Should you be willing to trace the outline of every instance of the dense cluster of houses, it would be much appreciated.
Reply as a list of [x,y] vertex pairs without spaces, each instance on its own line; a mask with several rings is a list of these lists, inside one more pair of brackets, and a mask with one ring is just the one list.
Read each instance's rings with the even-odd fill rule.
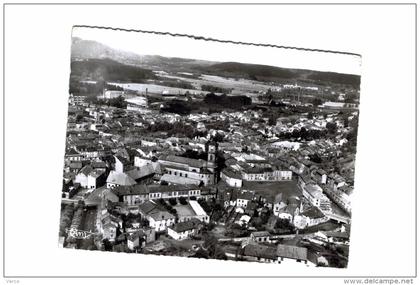
[[[66,152],[65,156],[63,200],[70,201],[83,200],[97,205],[96,230],[104,240],[117,244],[124,240],[128,249],[135,251],[154,243],[162,235],[167,235],[171,240],[180,241],[199,236],[201,229],[212,222],[213,209],[207,209],[203,204],[203,200],[222,205],[224,215],[216,223],[227,227],[234,224],[249,230],[251,234],[242,239],[241,247],[225,246],[225,256],[254,261],[281,263],[291,260],[319,265],[319,256],[311,257],[314,251],[309,251],[302,243],[288,244],[279,243],[273,234],[263,231],[256,231],[252,223],[254,219],[267,215],[266,228],[274,228],[279,221],[285,221],[295,230],[303,230],[325,223],[338,216],[348,215],[340,221],[349,221],[348,216],[351,212],[350,196],[353,191],[354,157],[342,158],[342,146],[346,144],[344,137],[352,128],[344,125],[342,117],[335,113],[324,116],[301,117],[294,120],[279,119],[275,125],[268,126],[262,111],[227,112],[182,116],[175,114],[156,114],[154,110],[149,112],[138,112],[137,108],[144,108],[147,104],[142,100],[130,98],[127,110],[107,106],[90,104],[74,95],[70,102]],[[335,139],[322,138],[310,141],[280,139],[282,133],[292,133],[297,130],[325,130],[328,123],[333,123],[338,127]],[[164,131],[145,132],[161,122],[178,123],[195,126],[203,135],[192,138],[184,137],[168,137]],[[306,241],[322,244],[335,238],[344,240],[347,233],[341,235],[334,232],[327,236],[310,236]],[[279,185],[283,183],[293,185],[290,193],[279,191],[263,191],[266,185]],[[315,155],[328,163],[320,164],[310,159]],[[208,127],[217,124],[226,124],[226,129],[215,129]],[[102,95],[114,99],[115,92],[107,91]],[[337,170],[336,164],[347,165],[349,170]],[[352,120],[358,113],[354,112],[345,120]],[[343,213],[334,213],[338,207]],[[215,137],[223,138],[216,142]]]

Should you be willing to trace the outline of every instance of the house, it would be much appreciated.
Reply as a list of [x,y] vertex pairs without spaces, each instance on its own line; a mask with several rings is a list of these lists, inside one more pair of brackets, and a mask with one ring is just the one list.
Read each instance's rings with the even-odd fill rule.
[[243,249],[242,257],[246,260],[248,261],[252,261],[270,263],[278,263],[277,252],[277,251],[275,247],[258,244],[249,243],[251,244],[246,245]]
[[134,185],[124,186],[117,186],[113,188],[112,188],[111,192],[118,196],[120,201],[127,203],[128,206],[131,206],[143,203],[145,201],[149,200],[149,192],[146,185],[138,184]]
[[[311,207],[311,208],[301,213],[299,216],[302,217],[303,221],[302,222],[300,218],[295,218],[295,225],[299,224],[303,224],[305,228],[306,227],[309,227],[317,225],[323,223],[327,222],[329,219],[326,215],[323,214],[321,210],[320,210],[316,207]],[[301,227],[303,226],[298,226]]]
[[241,163],[241,171],[243,180],[250,181],[287,181],[291,180],[293,175],[292,171],[282,166],[278,165],[272,165],[264,161],[247,161],[247,163]]
[[69,97],[69,101],[73,104],[79,105],[84,103],[86,98],[87,97],[82,95],[78,96],[74,95],[70,98]]
[[336,173],[335,173],[328,175],[328,185],[334,189],[335,190],[346,185],[346,182],[344,178],[340,175]]
[[302,208],[302,203],[299,197],[295,196],[291,196],[289,197],[285,200],[283,200],[283,196],[279,197],[281,193],[276,196],[275,202],[276,201],[273,208],[273,214],[281,219],[286,219],[290,221],[288,222],[292,222],[295,216],[297,216],[300,212]]
[[139,211],[142,216],[142,218],[146,219],[149,223],[150,227],[155,229],[156,232],[161,232],[166,231],[167,228],[175,224],[175,216],[170,213],[165,209],[159,206],[152,201],[147,201],[139,205]]
[[269,242],[270,240],[270,235],[268,231],[256,231],[258,232],[253,232],[250,234],[250,238],[254,241],[258,243],[263,242]]
[[337,110],[343,109],[345,107],[345,103],[341,102],[336,102],[326,101],[328,102],[324,102],[320,107],[321,108]]
[[221,193],[220,198],[221,201],[222,199],[224,206],[224,207],[233,206],[235,206],[237,201],[237,197],[239,193],[238,193],[239,191],[235,189],[226,189]]
[[84,159],[95,159],[99,157],[103,154],[102,150],[97,148],[98,147],[90,145],[87,145],[83,146],[79,146],[77,149],[82,155]]
[[155,241],[155,229],[151,228],[144,228],[140,229],[135,231],[136,232],[131,233],[127,239],[127,244],[129,249],[133,250],[137,247],[139,247],[143,246],[147,243],[150,243]]
[[238,173],[231,169],[225,169],[220,173],[220,177],[224,182],[225,180],[226,184],[232,187],[238,187],[238,188],[242,187],[242,178],[241,174]]
[[112,242],[116,241],[117,229],[122,227],[122,222],[121,218],[115,216],[109,213],[109,212],[105,210],[103,211],[105,212],[100,214],[100,222],[96,224],[99,228],[99,231],[102,235],[102,239],[107,239],[111,242]]
[[196,200],[190,200],[187,205],[178,205],[174,206],[174,208],[177,212],[178,220],[180,222],[184,222],[190,220],[196,220],[200,221],[204,223],[209,223],[210,218],[209,217]]
[[251,216],[247,215],[248,214],[245,214],[241,215],[237,215],[237,217],[235,219],[235,223],[241,226],[247,226],[249,223],[251,219]]
[[143,228],[139,230],[139,231],[145,242],[146,243],[150,243],[155,241],[156,239],[155,229],[150,227],[143,227]]
[[279,216],[283,209],[287,207],[287,205],[285,201],[283,201],[283,193],[280,193],[275,196],[273,206],[273,213],[275,216]]
[[75,177],[75,183],[80,183],[81,187],[89,189],[95,189],[103,185],[105,180],[104,178],[105,176],[105,172],[106,171],[102,170],[93,169],[92,166],[88,165],[84,167],[83,167]]
[[314,183],[309,175],[303,174],[302,174],[298,176],[298,185],[300,188],[304,188],[305,186],[305,185],[309,184]]
[[152,165],[143,165],[145,166],[138,167],[134,167],[131,169],[125,172],[125,173],[138,183],[146,181],[146,184],[148,179],[149,183],[155,174],[155,170]]
[[217,197],[218,189],[214,187],[210,186],[211,187],[205,187],[205,186],[200,188],[200,194],[201,198],[205,199],[207,201],[209,200]]
[[292,260],[296,261],[297,262],[302,262],[306,264],[308,263],[308,252],[307,248],[298,246],[281,244],[278,244],[276,253],[278,258],[278,262],[281,263],[285,261]]
[[224,252],[227,258],[233,260],[237,260],[239,254],[241,250],[240,246],[238,245],[229,244],[229,245],[224,246]]
[[66,151],[65,158],[66,161],[79,161],[83,160],[83,155],[77,151],[73,148],[69,149],[71,150]]
[[91,166],[95,169],[98,170],[102,170],[106,171],[107,170],[107,166],[105,162],[101,160],[95,160],[91,162]]
[[68,167],[68,171],[71,173],[78,173],[83,167],[83,165],[81,161],[71,161]]
[[135,180],[125,173],[123,173],[115,171],[111,171],[108,176],[107,180],[106,181],[107,188],[113,188],[119,186],[130,186],[135,185],[137,184]]
[[188,238],[193,235],[197,234],[200,223],[200,221],[196,219],[192,219],[190,220],[178,223],[173,226],[168,228],[168,235],[174,239],[177,240],[183,240]]
[[201,197],[201,189],[196,186],[192,185],[148,185],[149,193],[149,199],[160,199],[160,198],[164,199],[184,197],[191,197],[193,196],[197,198]]
[[342,191],[340,191],[349,187],[344,186],[340,188],[335,190],[328,187],[325,188],[325,192],[331,200],[333,200],[340,208],[344,210],[348,213],[351,213],[351,204],[350,195],[349,195]]
[[312,183],[304,186],[302,190],[304,197],[309,200],[310,203],[314,206],[318,207],[321,211],[326,212],[330,212],[332,211],[331,206],[331,202],[326,195],[324,195],[321,187],[316,184]]
[[238,195],[236,201],[236,207],[247,208],[248,204],[249,203],[253,200],[254,196],[254,193],[250,191],[241,191]]
[[254,200],[247,204],[247,205],[245,209],[244,213],[252,217],[253,215],[254,217],[255,212],[258,208],[258,203]]
[[140,97],[135,97],[128,99],[124,100],[127,102],[127,110],[132,111],[142,112],[146,112],[148,111],[147,108],[148,102],[146,97],[142,97],[138,96]]
[[113,90],[108,90],[104,89],[102,96],[101,94],[102,99],[112,99],[116,98],[125,94],[125,91]]
[[120,173],[124,173],[124,172],[129,170],[132,169],[132,166],[129,160],[126,158],[122,156],[114,156],[115,162],[115,167],[114,165],[115,171],[115,172]]
[[[171,170],[168,170],[168,173],[163,174],[160,179],[160,181],[165,182],[170,185],[193,185],[198,186],[204,183],[200,180],[195,179],[187,177],[189,175],[187,174],[184,175],[188,175],[186,176],[174,176],[179,174],[179,172]],[[208,178],[207,174],[209,174],[210,173],[205,174],[204,175],[204,172],[201,173],[202,177]]]
[[134,184],[136,185],[118,186],[112,187],[114,194],[120,197],[120,201],[125,202],[130,206],[136,205],[144,202],[149,200],[164,199],[184,197],[201,197],[201,190],[197,187],[193,186],[173,185],[168,186],[166,185],[154,185]]
[[135,232],[127,237],[127,246],[130,250],[134,250],[140,247],[141,244],[140,239],[141,241],[141,236],[139,232]]
[[311,172],[311,176],[314,181],[321,184],[326,184],[327,182],[327,173],[322,169],[318,169],[320,168],[316,169]]
[[332,231],[328,231],[324,234],[328,237],[328,241],[331,243],[348,244],[349,238],[349,234],[348,232]]

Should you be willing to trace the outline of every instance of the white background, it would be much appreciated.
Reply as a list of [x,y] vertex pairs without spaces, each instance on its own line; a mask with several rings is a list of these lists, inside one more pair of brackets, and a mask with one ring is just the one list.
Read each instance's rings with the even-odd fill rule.
[[[415,271],[415,187],[414,183],[415,141],[415,75],[414,6],[331,6],[280,5],[274,6],[6,6],[5,123],[6,166],[5,170],[6,228],[6,275],[215,275],[362,276],[392,276],[413,275]],[[61,184],[67,114],[67,95],[70,64],[71,27],[75,24],[100,25],[192,34],[222,39],[345,51],[363,54],[360,119],[349,267],[345,269],[301,268],[292,270],[281,265],[229,262],[140,255],[67,250],[57,248]],[[21,279],[21,283],[57,283],[63,280],[37,280]],[[338,280],[328,279],[321,282],[334,285]],[[267,280],[262,282],[292,282],[293,280]],[[120,282],[112,279],[100,281],[110,283]],[[80,282],[84,280],[67,280],[67,283]],[[131,279],[123,281],[132,283],[140,281]],[[249,283],[261,282],[250,278]],[[306,281],[317,282],[306,278],[298,283]]]

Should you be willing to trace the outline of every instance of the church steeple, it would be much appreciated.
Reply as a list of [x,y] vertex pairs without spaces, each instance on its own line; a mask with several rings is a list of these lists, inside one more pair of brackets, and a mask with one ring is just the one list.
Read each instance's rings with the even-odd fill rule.
[[218,146],[217,143],[213,142],[208,142],[206,146],[207,150],[207,160],[210,166],[211,164],[215,165],[213,166],[214,168],[216,164],[216,160],[217,150]]

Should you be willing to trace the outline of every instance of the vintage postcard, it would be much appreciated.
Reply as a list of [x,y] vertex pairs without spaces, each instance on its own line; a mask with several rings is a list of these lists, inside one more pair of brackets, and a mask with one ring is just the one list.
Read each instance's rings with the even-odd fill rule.
[[219,41],[190,36],[83,27],[73,27],[67,127],[59,233],[59,245],[66,248],[253,262],[260,262],[301,267],[348,267],[351,220],[360,96],[360,56],[356,54]]

